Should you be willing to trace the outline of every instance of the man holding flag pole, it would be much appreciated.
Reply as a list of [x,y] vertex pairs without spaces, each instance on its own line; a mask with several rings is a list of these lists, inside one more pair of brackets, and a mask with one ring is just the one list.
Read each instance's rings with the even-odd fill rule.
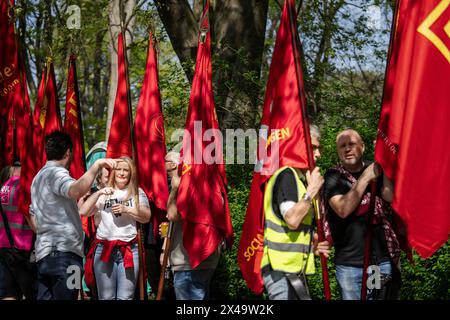
[[263,134],[259,145],[258,164],[255,168],[247,212],[238,253],[238,261],[244,277],[250,289],[257,294],[262,293],[264,283],[271,299],[310,299],[304,278],[305,273],[314,273],[314,267],[312,251],[321,255],[324,295],[327,300],[331,299],[326,260],[328,253],[328,243],[322,240],[320,216],[316,213],[316,220],[319,236],[314,235],[314,251],[311,245],[312,240],[312,205],[323,181],[318,168],[314,168],[314,161],[321,155],[318,151],[319,141],[318,129],[313,129],[311,135],[306,110],[306,104],[300,60],[300,42],[297,35],[295,7],[293,1],[287,0],[284,7],[271,64],[261,124]]
[[[225,242],[228,248],[232,246],[234,236],[231,221],[226,188],[226,180],[221,141],[219,137],[218,121],[215,109],[212,87],[211,38],[209,27],[209,1],[206,0],[201,21],[195,72],[191,92],[181,155],[180,172],[172,177],[172,187],[168,203],[168,219],[175,222],[173,239],[173,246],[178,254],[177,271],[172,264],[174,272],[174,287],[177,299],[203,300],[209,298],[209,286],[220,256],[221,248]],[[208,153],[209,146],[202,138],[208,131],[213,133],[214,155]]]

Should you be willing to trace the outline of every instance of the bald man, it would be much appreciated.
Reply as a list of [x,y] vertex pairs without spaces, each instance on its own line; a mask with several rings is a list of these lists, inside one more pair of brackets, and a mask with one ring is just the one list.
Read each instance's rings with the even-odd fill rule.
[[[347,129],[338,134],[336,140],[337,151],[341,164],[328,170],[325,175],[324,196],[327,206],[326,217],[328,221],[335,250],[336,275],[342,299],[347,300],[359,300],[361,295],[361,286],[364,262],[365,240],[368,223],[366,219],[369,212],[370,192],[370,183],[375,180],[377,184],[377,198],[381,206],[377,206],[377,218],[373,224],[372,231],[373,237],[371,241],[372,252],[369,265],[378,266],[381,273],[380,279],[388,281],[393,271],[393,256],[396,260],[397,250],[388,251],[387,238],[394,249],[398,249],[398,243],[391,243],[396,240],[387,218],[390,213],[385,210],[387,205],[386,201],[391,201],[393,196],[391,187],[383,184],[383,179],[379,165],[363,159],[365,146],[361,137],[355,130]],[[368,299],[376,298],[377,290],[369,290]]]

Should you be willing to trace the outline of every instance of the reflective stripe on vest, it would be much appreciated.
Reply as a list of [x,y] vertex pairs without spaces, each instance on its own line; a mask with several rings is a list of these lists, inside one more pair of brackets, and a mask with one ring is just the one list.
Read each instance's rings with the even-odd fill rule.
[[314,257],[312,253],[311,236],[311,228],[313,213],[312,208],[297,230],[290,230],[286,222],[278,217],[275,213],[272,206],[273,190],[278,175],[287,168],[293,172],[297,187],[298,199],[302,198],[306,191],[306,189],[295,170],[289,167],[282,167],[274,173],[274,174],[269,180],[267,184],[264,196],[265,228],[264,226],[264,246],[263,257],[261,263],[261,268],[270,264],[271,268],[275,270],[292,273],[298,273],[304,269],[306,274],[312,274],[315,272]]
[[[2,200],[2,207],[4,215],[8,222],[9,230],[11,234],[14,245],[17,249],[24,250],[30,250],[32,246],[34,233],[27,223],[25,218],[22,213],[17,212],[18,194],[20,186],[20,181],[19,177],[12,177],[4,183],[0,192]],[[10,243],[2,216],[0,219],[0,247],[5,248],[11,247],[11,243]]]

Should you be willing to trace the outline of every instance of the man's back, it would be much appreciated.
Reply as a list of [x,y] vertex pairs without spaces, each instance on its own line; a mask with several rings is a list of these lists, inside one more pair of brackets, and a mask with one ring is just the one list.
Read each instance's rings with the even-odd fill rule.
[[83,257],[82,245],[83,235],[81,222],[75,200],[70,199],[68,195],[69,188],[75,180],[70,177],[68,170],[52,161],[48,161],[44,167],[39,172],[34,179],[31,188],[31,196],[32,202],[31,209],[35,216],[37,226],[36,251],[36,259],[40,260],[55,250],[63,252],[71,252]]

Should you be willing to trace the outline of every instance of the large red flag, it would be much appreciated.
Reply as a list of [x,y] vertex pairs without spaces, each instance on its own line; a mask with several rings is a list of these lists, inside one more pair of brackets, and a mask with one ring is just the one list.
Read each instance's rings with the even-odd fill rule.
[[85,160],[84,143],[82,121],[78,87],[76,69],[76,57],[71,54],[69,61],[69,65],[67,83],[66,105],[65,112],[64,131],[70,135],[73,145],[73,161],[69,170],[72,177],[78,179],[85,173],[86,167]]
[[20,148],[21,150],[19,141],[23,141],[22,131],[19,127],[26,110],[29,106],[25,78],[21,77],[21,70],[24,67],[19,59],[19,55],[15,33],[13,11],[14,1],[8,0],[0,0],[0,99],[0,168],[7,164],[11,164],[14,156],[19,156]]
[[57,95],[57,89],[53,63],[52,59],[48,57],[46,66],[43,71],[41,82],[39,86],[37,98],[34,111],[34,144],[37,149],[40,160],[38,160],[38,170],[46,163],[45,147],[45,136],[56,130],[61,130],[62,127],[61,122],[61,117],[59,105],[59,101]]
[[[67,80],[66,102],[64,126],[64,130],[71,138],[73,145],[73,160],[69,169],[70,174],[73,178],[78,179],[85,173],[86,169],[83,132],[81,112],[78,87],[76,68],[76,56],[72,54],[69,59],[68,75]],[[87,217],[83,216],[81,217],[83,229],[86,234],[90,239],[94,236],[93,233],[94,228],[93,223],[93,217]]]
[[161,107],[161,101],[160,92],[158,86],[158,65],[156,51],[154,45],[153,35],[150,32],[147,59],[147,65],[139,101],[137,108],[134,129],[134,133],[136,152],[136,162],[139,180],[139,184],[146,194],[150,202],[154,203],[154,208],[160,210],[153,210],[152,219],[154,230],[154,236],[158,236],[158,224],[164,220],[169,193],[168,191],[167,174],[165,168],[165,158],[166,150],[164,124],[164,120]]
[[19,211],[28,214],[31,201],[31,197],[30,192],[32,180],[46,161],[44,139],[46,135],[56,130],[61,130],[61,119],[57,94],[56,84],[52,60],[48,58],[46,66],[43,70],[35,105],[34,116],[29,118],[27,124],[24,120],[24,135],[25,137],[23,145],[22,167],[20,180]]
[[[286,166],[298,168],[308,168],[308,160],[301,108],[305,108],[303,80],[302,74],[297,75],[295,64],[293,42],[289,19],[288,0],[285,3],[277,36],[266,90],[260,135],[258,160],[253,177],[247,210],[238,251],[238,262],[244,278],[249,288],[257,295],[263,292],[263,283],[260,271],[260,267],[263,251],[264,227],[264,212],[263,203],[265,183],[277,169]],[[296,80],[299,75],[300,83]],[[308,127],[306,132],[310,132]]]
[[[208,10],[209,6],[207,1],[201,23],[202,32],[198,46],[195,72],[191,92],[182,152],[183,172],[178,192],[177,207],[183,219],[183,244],[188,253],[191,266],[194,268],[213,253],[221,241],[225,238],[230,248],[233,241],[233,234],[226,190],[226,180],[223,162],[222,143],[213,99],[211,55],[210,46],[210,33],[208,29]],[[203,138],[204,134],[208,130],[212,142],[206,143]]]
[[450,134],[448,130],[450,119],[450,93],[449,89],[450,77],[450,0],[430,0],[424,1],[402,0],[398,3],[397,19],[391,46],[391,52],[387,70],[384,94],[375,153],[375,158],[381,165],[387,176],[395,182],[395,193],[393,207],[407,226],[408,243],[424,258],[429,257],[448,240],[450,228],[450,199],[448,193],[448,182],[450,178]]
[[106,157],[109,158],[118,158],[122,156],[132,157],[133,155],[131,136],[131,116],[129,112],[127,86],[125,55],[123,36],[121,32],[118,36],[118,79],[116,95],[113,115],[110,127]]

